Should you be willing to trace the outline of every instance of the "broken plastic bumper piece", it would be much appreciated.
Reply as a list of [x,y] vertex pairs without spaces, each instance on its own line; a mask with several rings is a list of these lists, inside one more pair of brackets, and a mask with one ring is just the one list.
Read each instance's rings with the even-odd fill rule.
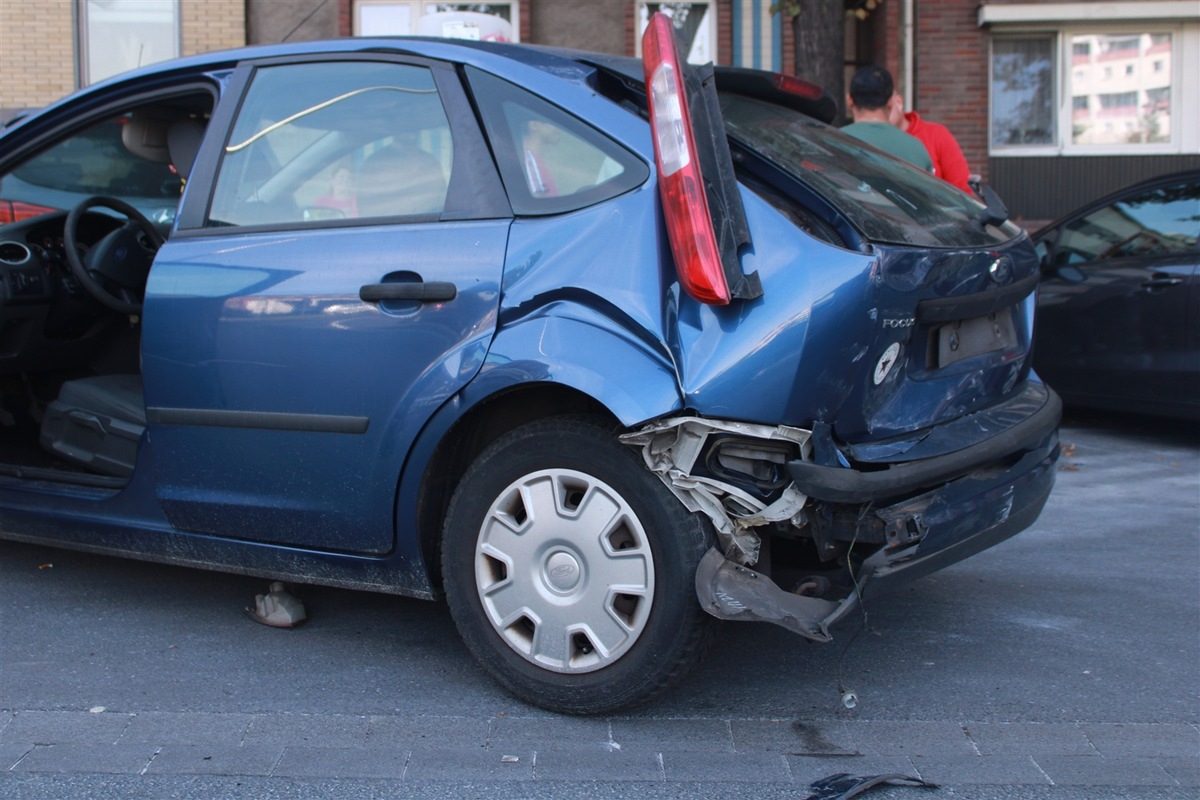
[[924,492],[881,507],[862,494],[878,487],[873,473],[834,467],[812,470],[812,461],[795,461],[788,465],[801,491],[814,501],[872,503],[863,510],[887,523],[889,541],[861,562],[853,574],[855,590],[838,601],[797,595],[781,589],[768,576],[714,547],[703,559],[696,573],[696,592],[702,606],[711,614],[721,619],[772,622],[816,641],[830,641],[829,628],[867,596],[935,571],[988,548],[1020,532],[1035,521],[1047,499],[1055,479],[1055,463],[1059,455],[1057,427],[1061,406],[1057,396],[1047,390],[1042,411],[1029,418],[1029,423],[967,449],[970,453],[932,457],[933,467],[914,461],[887,474],[887,487],[900,493]]

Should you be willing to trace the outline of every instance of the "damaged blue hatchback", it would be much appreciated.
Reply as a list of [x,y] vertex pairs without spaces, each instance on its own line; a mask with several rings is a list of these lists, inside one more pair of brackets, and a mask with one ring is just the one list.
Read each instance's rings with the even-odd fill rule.
[[826,125],[835,106],[819,88],[780,75],[682,64],[666,17],[654,17],[639,60],[514,45],[427,39],[360,39],[251,48],[166,62],[92,86],[7,128],[0,139],[0,537],[251,575],[446,600],[465,642],[486,670],[521,699],[563,712],[602,713],[644,702],[681,680],[708,640],[714,619],[770,621],[818,642],[868,594],[968,557],[1033,523],[1053,486],[1060,401],[1029,369],[1037,258],[1028,237],[995,209]]

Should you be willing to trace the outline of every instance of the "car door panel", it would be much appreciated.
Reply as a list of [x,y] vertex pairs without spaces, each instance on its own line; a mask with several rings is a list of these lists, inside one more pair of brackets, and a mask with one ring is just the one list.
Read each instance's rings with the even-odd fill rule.
[[[315,232],[302,236],[259,235],[230,237],[219,249],[211,238],[170,243],[159,256],[148,288],[144,371],[151,439],[157,452],[158,494],[171,523],[182,529],[255,540],[363,553],[384,553],[392,548],[392,496],[408,444],[424,420],[479,369],[493,327],[508,221],[487,221]],[[377,283],[400,266],[417,275],[432,275],[459,288],[454,299],[391,311],[358,298],[361,286]]]
[[1095,397],[1120,397],[1146,400],[1180,391],[1178,381],[1183,378],[1187,350],[1183,322],[1186,315],[1188,285],[1194,267],[1183,259],[1171,259],[1152,265],[1128,259],[1117,259],[1083,266],[1084,282],[1075,284],[1053,279],[1043,283],[1040,316],[1041,335],[1056,341],[1055,360],[1045,367],[1069,392]]

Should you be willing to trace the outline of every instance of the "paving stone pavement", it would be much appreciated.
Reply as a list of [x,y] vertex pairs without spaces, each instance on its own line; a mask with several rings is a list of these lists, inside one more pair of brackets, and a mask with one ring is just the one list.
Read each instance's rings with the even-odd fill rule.
[[791,785],[799,792],[813,780],[839,771],[854,774],[904,773],[945,785],[1161,787],[1200,793],[1200,727],[1188,724],[1072,724],[739,719],[577,718],[547,716],[439,717],[150,712],[124,713],[93,711],[0,711],[0,769],[12,777],[34,774],[157,776],[236,776],[309,779],[373,779],[385,782],[634,782],[638,783],[728,781]]

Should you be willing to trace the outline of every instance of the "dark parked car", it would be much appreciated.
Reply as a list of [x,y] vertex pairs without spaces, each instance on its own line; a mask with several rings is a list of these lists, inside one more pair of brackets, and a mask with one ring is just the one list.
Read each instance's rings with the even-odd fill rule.
[[707,641],[713,618],[773,621],[813,640],[829,641],[831,625],[881,589],[969,556],[1031,525],[1053,486],[1060,401],[1029,369],[1037,257],[1028,236],[955,189],[826,126],[834,104],[815,86],[757,72],[680,64],[669,20],[654,17],[642,61],[494,43],[388,38],[280,45],[193,57],[117,77],[27,117],[0,135],[0,409],[0,537],[172,563],[447,601],[465,641],[487,671],[523,699],[565,712],[602,712],[644,701],[682,678]]
[[1042,260],[1042,283],[1038,302],[1034,355],[1034,368],[1070,405],[1200,419],[1200,170],[1164,176],[1134,185],[1095,201],[1033,234]]

